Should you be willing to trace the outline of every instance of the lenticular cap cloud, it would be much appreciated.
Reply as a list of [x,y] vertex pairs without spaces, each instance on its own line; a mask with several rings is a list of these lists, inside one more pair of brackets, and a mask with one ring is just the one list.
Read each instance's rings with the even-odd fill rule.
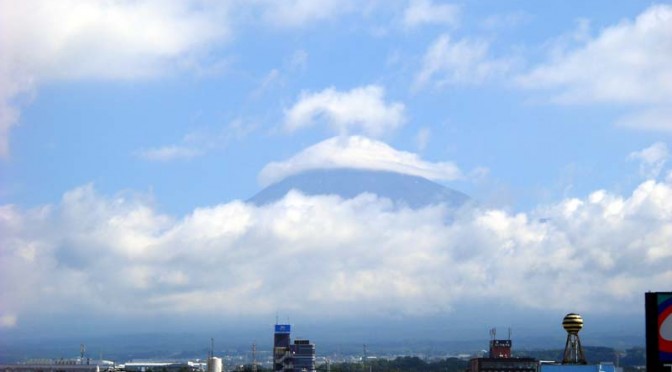
[[423,177],[432,180],[455,180],[463,177],[461,170],[451,162],[441,162],[433,163],[422,160],[417,154],[397,150],[382,142],[361,136],[351,136],[347,137],[334,137],[321,142],[307,148],[286,161],[270,163],[263,168],[259,176],[260,185],[266,186],[280,181],[289,176],[301,173],[308,170],[321,169],[348,168],[387,171]]

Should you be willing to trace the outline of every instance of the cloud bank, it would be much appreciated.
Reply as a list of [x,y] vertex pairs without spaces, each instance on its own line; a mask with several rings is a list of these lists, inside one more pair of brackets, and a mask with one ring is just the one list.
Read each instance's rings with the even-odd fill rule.
[[309,170],[316,169],[349,168],[388,171],[418,176],[433,180],[455,180],[463,177],[462,173],[456,165],[450,162],[443,162],[433,163],[422,160],[416,154],[397,150],[384,143],[361,136],[351,136],[349,137],[334,137],[309,147],[286,161],[280,162],[273,162],[264,167],[260,173],[259,178],[260,183],[266,186],[279,181],[289,176]]
[[[293,192],[275,204],[258,208],[238,201],[197,209],[180,219],[161,214],[140,198],[100,195],[90,184],[67,192],[58,204],[26,210],[10,205],[0,206],[0,327],[19,327],[29,317],[57,316],[82,310],[105,315],[182,314],[228,317],[260,315],[271,316],[277,311],[298,316],[316,315],[348,318],[355,303],[362,316],[423,315],[445,313],[478,300],[540,311],[563,310],[570,303],[575,310],[626,314],[640,312],[642,291],[666,288],[672,280],[672,224],[672,183],[645,180],[627,197],[599,190],[582,199],[570,199],[515,215],[499,209],[467,209],[455,216],[452,223],[446,222],[447,209],[437,206],[419,210],[394,209],[389,202],[368,193],[346,201],[334,196],[309,197]],[[294,278],[308,278],[296,289]]]

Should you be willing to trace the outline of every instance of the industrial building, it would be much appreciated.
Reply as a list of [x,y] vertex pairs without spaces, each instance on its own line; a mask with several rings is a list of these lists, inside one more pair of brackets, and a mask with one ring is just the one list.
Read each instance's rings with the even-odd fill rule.
[[315,371],[316,357],[315,349],[315,345],[311,344],[309,340],[295,340],[293,345],[291,345],[293,363],[294,371],[300,372],[304,371],[308,372]]
[[609,363],[601,363],[590,365],[573,365],[551,364],[544,364],[542,363],[539,368],[539,372],[617,372],[622,371],[622,369],[613,365],[615,364]]
[[76,363],[69,361],[53,361],[31,362],[23,364],[10,364],[0,365],[0,372],[99,372],[104,371],[110,366],[106,365],[102,366],[96,363],[92,364],[84,364]]
[[508,339],[496,339],[496,330],[492,329],[490,333],[491,337],[488,357],[473,358],[469,362],[468,372],[537,372],[539,361],[533,358],[517,357],[512,357],[511,351],[512,347],[512,342],[510,336],[510,331]]
[[190,362],[128,362],[118,366],[118,370],[129,372],[178,372],[189,371],[194,372],[203,370],[203,366],[202,363]]
[[207,361],[207,372],[222,372],[223,370],[223,366],[222,359],[218,357],[210,356]]

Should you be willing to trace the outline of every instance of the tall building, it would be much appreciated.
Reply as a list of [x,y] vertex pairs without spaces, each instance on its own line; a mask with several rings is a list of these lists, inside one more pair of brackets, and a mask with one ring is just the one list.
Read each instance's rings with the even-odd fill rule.
[[274,364],[273,371],[291,371],[291,360],[290,339],[291,325],[287,324],[276,324],[275,326],[273,356]]
[[273,356],[273,371],[296,372],[316,372],[315,362],[316,360],[315,353],[315,345],[311,344],[309,340],[296,340],[291,345],[291,325],[287,324],[276,324],[275,326]]
[[315,349],[315,345],[311,344],[309,340],[295,340],[291,348],[292,349],[293,363],[294,371],[299,372],[313,372],[316,370],[315,361],[316,363]]

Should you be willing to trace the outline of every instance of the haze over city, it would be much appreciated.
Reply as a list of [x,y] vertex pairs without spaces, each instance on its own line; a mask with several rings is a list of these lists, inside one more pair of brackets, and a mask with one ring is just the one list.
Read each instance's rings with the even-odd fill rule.
[[[566,312],[580,312],[586,321],[586,340],[643,344],[644,292],[670,290],[672,275],[672,169],[669,162],[672,131],[672,4],[668,1],[376,1],[238,1],[78,1],[0,0],[0,340],[68,335],[227,330],[231,335],[264,337],[277,317],[308,337],[316,333],[344,339],[403,337],[449,341],[502,325],[528,337],[565,337],[559,323]],[[303,184],[317,185],[335,173],[345,182],[329,192],[294,190],[263,202],[250,201],[262,190],[301,175]],[[417,189],[394,189],[396,185],[419,184],[417,176],[465,196],[458,203],[417,201]],[[378,186],[378,177],[405,176],[382,191],[345,195],[355,173],[339,174],[343,169],[364,172]]]

